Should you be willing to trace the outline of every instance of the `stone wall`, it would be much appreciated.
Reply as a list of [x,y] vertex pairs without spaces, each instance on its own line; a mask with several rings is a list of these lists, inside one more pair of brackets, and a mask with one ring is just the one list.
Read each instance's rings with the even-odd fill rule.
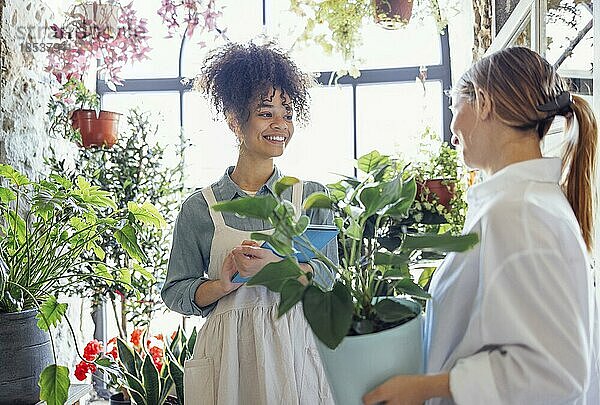
[[[44,71],[46,55],[44,52],[28,52],[23,45],[27,42],[41,42],[45,40],[42,28],[52,24],[54,11],[58,14],[59,9],[66,1],[52,1],[53,9],[40,0],[0,0],[0,74],[0,163],[9,163],[32,178],[38,178],[47,172],[44,163],[44,157],[48,155],[52,146],[61,157],[74,156],[75,146],[61,139],[49,139],[47,133],[49,123],[46,116],[47,104],[53,88],[50,75]],[[78,298],[68,298],[59,301],[69,303],[68,314],[75,330],[80,345],[90,339],[93,334],[93,325],[90,315],[89,303]],[[78,361],[73,340],[65,323],[55,333],[55,341],[58,346],[58,359],[60,364],[69,365],[73,371],[73,364]]]

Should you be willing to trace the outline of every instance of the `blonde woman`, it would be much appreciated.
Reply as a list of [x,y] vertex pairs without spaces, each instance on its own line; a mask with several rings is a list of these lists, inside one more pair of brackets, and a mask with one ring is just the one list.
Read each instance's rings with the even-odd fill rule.
[[[364,397],[365,404],[421,404],[428,399],[428,404],[495,405],[600,404],[598,381],[598,323],[593,289],[594,283],[589,261],[593,240],[593,180],[596,160],[597,124],[587,101],[568,92],[568,87],[546,60],[527,48],[513,47],[493,54],[479,61],[463,75],[453,90],[453,143],[460,148],[468,166],[482,170],[488,177],[484,182],[471,188],[468,193],[469,210],[463,232],[477,232],[480,237],[480,244],[469,252],[449,255],[435,274],[430,287],[432,298],[428,303],[425,340],[427,375],[393,377]],[[566,118],[567,145],[562,158],[544,158],[539,145],[557,115]]]

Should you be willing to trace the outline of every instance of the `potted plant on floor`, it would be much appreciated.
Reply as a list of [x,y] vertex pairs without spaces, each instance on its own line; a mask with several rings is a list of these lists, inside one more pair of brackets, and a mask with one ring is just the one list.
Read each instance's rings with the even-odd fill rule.
[[53,95],[48,105],[48,116],[50,120],[50,133],[56,136],[60,136],[85,148],[98,147],[111,147],[118,141],[118,129],[120,113],[100,109],[100,99],[97,94],[87,89],[80,79],[72,78],[62,85],[60,91]]
[[[64,316],[68,305],[58,302],[59,293],[88,279],[100,279],[118,283],[125,289],[132,288],[129,280],[145,260],[136,235],[143,226],[163,226],[165,220],[150,203],[139,204],[132,202],[124,209],[118,209],[111,194],[92,185],[81,176],[74,182],[56,175],[37,181],[31,180],[8,165],[0,165],[0,261],[6,265],[0,267],[0,353],[1,364],[11,364],[11,374],[0,377],[0,388],[3,400],[13,403],[46,401],[48,405],[63,404],[67,398],[69,383],[67,367],[56,364],[52,334],[47,332],[63,320],[70,321]],[[103,261],[105,254],[95,241],[109,234],[140,265],[118,269],[116,279],[107,270],[112,265]],[[94,272],[82,271],[87,265]]]
[[150,336],[143,329],[135,329],[132,333],[128,342],[118,337],[111,338],[105,347],[101,342],[94,340],[87,344],[81,362],[76,366],[75,377],[83,382],[89,374],[97,369],[104,370],[108,374],[111,386],[118,388],[120,392],[110,396],[109,405],[130,405],[132,398],[135,404],[160,405],[167,404],[184,405],[183,388],[183,371],[185,361],[192,357],[197,334],[195,327],[188,338],[180,327],[168,337],[161,334]]
[[[277,313],[282,315],[297,303],[302,302],[305,317],[318,340],[318,346],[336,402],[342,404],[358,404],[365,393],[391,376],[400,373],[418,373],[422,371],[421,307],[416,303],[405,298],[411,297],[423,299],[429,296],[411,279],[410,266],[421,251],[464,251],[477,243],[477,235],[452,236],[447,234],[440,235],[408,234],[393,235],[399,240],[396,247],[388,249],[381,241],[388,237],[390,219],[406,217],[416,195],[415,179],[406,179],[393,160],[374,151],[358,159],[358,167],[364,174],[363,180],[347,177],[330,186],[331,196],[317,192],[305,200],[305,209],[322,208],[333,209],[335,223],[339,231],[340,264],[334,263],[313,247],[303,233],[308,225],[308,216],[302,215],[296,222],[294,208],[280,197],[282,191],[297,182],[296,178],[284,177],[275,186],[276,196],[242,198],[213,205],[215,210],[234,212],[240,215],[261,218],[270,222],[275,229],[272,235],[253,233],[252,239],[267,241],[285,259],[268,265],[251,279],[248,285],[262,285],[282,295]],[[333,286],[320,285],[300,268],[294,256],[293,241],[310,249],[334,274]],[[302,274],[309,278],[308,286],[301,284],[298,279]]]
[[417,3],[415,9],[420,16],[430,15],[434,17],[439,32],[444,32],[448,22],[443,17],[437,0],[357,0],[353,1],[339,0],[291,0],[290,10],[305,20],[305,29],[297,41],[310,45],[314,44],[320,46],[326,54],[334,53],[341,55],[348,67],[337,72],[339,77],[348,74],[355,78],[361,75],[358,66],[360,61],[355,54],[356,48],[362,44],[362,27],[373,19],[379,24],[388,29],[397,29],[405,26],[408,22],[413,13],[413,3]]

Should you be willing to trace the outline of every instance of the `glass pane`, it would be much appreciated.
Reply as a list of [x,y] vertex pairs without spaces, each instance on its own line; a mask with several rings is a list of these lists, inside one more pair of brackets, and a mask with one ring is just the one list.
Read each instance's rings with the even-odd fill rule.
[[120,121],[120,132],[127,129],[126,115],[131,108],[139,108],[141,112],[147,111],[151,113],[150,119],[151,124],[159,126],[156,135],[155,140],[163,145],[175,145],[179,140],[180,127],[179,122],[179,93],[175,92],[146,92],[142,95],[139,93],[111,93],[103,94],[102,101],[102,108],[107,110],[119,112],[123,114]]
[[550,63],[559,64],[561,70],[580,70],[591,71],[593,58],[593,37],[591,0],[587,0],[583,2],[571,0],[563,0],[559,1],[548,1],[548,9],[546,31],[548,47],[546,56]]
[[[219,7],[223,6],[223,15],[219,20],[219,27],[224,27],[228,38],[234,42],[246,42],[257,37],[262,31],[262,0],[221,0],[217,2]],[[215,41],[207,41],[208,37],[203,38],[196,35],[191,40],[187,40],[184,46],[182,73],[183,77],[194,77],[199,71],[203,60],[209,50],[225,43],[222,39]],[[210,46],[204,47],[198,44],[200,40],[209,42]]]
[[529,19],[528,18],[527,23],[521,32],[510,45],[513,46],[521,46],[531,48],[531,20]]
[[215,116],[207,102],[201,94],[196,92],[185,92],[183,106],[184,132],[191,145],[187,150],[185,158],[186,166],[186,187],[195,188],[206,186],[219,179],[227,167],[236,163],[237,155],[236,138],[223,120],[215,121]]
[[[394,30],[387,30],[379,26],[371,19],[365,20],[361,33],[364,43],[356,49],[356,56],[364,60],[358,68],[367,69],[399,67],[440,64],[441,58],[441,52],[439,35],[433,18],[427,15],[422,21],[415,19],[405,28]],[[309,71],[335,71],[347,65],[338,54],[327,55],[320,46],[311,44],[295,43],[296,39],[303,33],[306,22],[296,14],[290,11],[290,0],[267,0],[267,32],[270,36],[277,37],[284,49],[292,49],[291,53],[300,66]]]
[[136,10],[139,17],[144,18],[148,21],[147,25],[150,37],[149,46],[153,49],[148,53],[149,59],[129,64],[122,70],[121,75],[124,79],[131,78],[155,78],[178,77],[178,67],[179,53],[181,38],[176,36],[172,38],[165,38],[168,32],[167,27],[162,21],[157,12],[160,6],[160,2],[149,1],[145,0],[133,0],[133,8]]
[[424,88],[419,80],[414,83],[357,86],[357,98],[358,156],[363,155],[375,149],[385,154],[400,154],[407,159],[413,159],[417,156],[421,135],[426,127],[431,127],[442,138],[442,121],[443,95],[441,82],[435,81],[426,82]]
[[[330,87],[312,89],[311,122],[306,128],[296,126],[294,135],[284,156],[276,160],[276,164],[285,174],[292,175],[308,180],[314,180],[326,183],[337,179],[336,173],[352,174],[353,161],[352,142],[352,97],[351,88],[337,88]],[[187,186],[194,188],[205,186],[219,179],[227,166],[234,165],[237,159],[237,150],[235,137],[224,121],[214,119],[214,114],[201,94],[194,92],[184,94],[184,125],[185,133],[192,145],[187,152],[186,158]],[[311,159],[307,165],[307,157]]]
[[341,86],[337,87],[321,87],[311,89],[311,121],[305,128],[296,125],[294,135],[284,156],[276,160],[276,164],[280,167],[285,174],[295,176],[305,180],[314,180],[325,184],[340,180],[338,174],[353,175],[353,125],[352,88],[348,86]]

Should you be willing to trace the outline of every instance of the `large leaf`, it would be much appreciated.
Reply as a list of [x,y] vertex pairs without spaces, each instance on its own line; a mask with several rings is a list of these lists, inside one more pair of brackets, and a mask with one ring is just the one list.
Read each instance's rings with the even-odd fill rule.
[[403,251],[409,251],[417,249],[429,251],[448,252],[463,252],[473,247],[478,243],[479,239],[477,234],[472,234],[456,236],[446,233],[447,234],[433,235],[407,236],[402,247]]
[[7,203],[16,200],[16,194],[11,190],[7,188],[1,187],[0,188],[0,202]]
[[107,266],[103,263],[99,263],[93,267],[94,274],[102,278],[105,283],[110,286],[113,284],[114,279],[112,275],[108,270]]
[[93,186],[86,180],[81,176],[79,176],[76,181],[78,188],[73,195],[77,196],[87,203],[96,207],[107,207],[116,210],[117,206],[113,200],[109,191],[100,190],[98,186]]
[[40,307],[38,312],[36,315],[37,320],[37,325],[41,330],[48,331],[49,326],[54,327],[61,322],[62,319],[67,310],[68,304],[64,303],[58,303],[56,297],[50,296]]
[[328,209],[332,207],[333,201],[328,195],[324,193],[316,192],[307,197],[307,199],[305,200],[303,208],[306,210],[313,208],[323,208]]
[[398,301],[389,299],[383,299],[375,304],[374,308],[378,316],[378,318],[385,322],[398,322],[409,319],[414,318],[415,314],[414,310]]
[[365,187],[359,194],[359,198],[365,209],[364,215],[368,217],[379,211],[387,209],[389,205],[397,203],[401,196],[402,186],[401,173],[389,182],[382,182],[369,187]]
[[30,184],[29,179],[24,175],[19,172],[9,165],[5,164],[0,164],[0,176],[8,179],[15,185],[20,187],[25,185]]
[[152,275],[152,273],[136,262],[133,263],[133,268],[136,272],[140,274],[143,279],[152,283],[156,282],[156,278]]
[[266,196],[248,197],[235,199],[235,200],[217,203],[211,207],[217,211],[233,212],[244,217],[249,217],[267,220],[274,215],[274,211],[278,204],[277,200],[271,195]]
[[407,264],[409,260],[409,256],[406,254],[397,254],[386,252],[376,252],[374,258],[374,264],[377,265],[404,266],[403,265]]
[[146,397],[146,393],[141,381],[129,372],[124,373],[130,395],[134,400],[136,405],[152,405],[151,403],[147,403],[145,399]]
[[432,276],[436,269],[436,267],[428,267],[424,269],[423,270],[419,277],[418,281],[418,285],[422,287],[423,288],[425,288],[430,281]]
[[278,308],[278,317],[282,316],[301,300],[306,287],[301,283],[295,279],[289,279],[282,284],[281,291],[280,302]]
[[40,399],[46,402],[47,405],[63,405],[67,400],[70,383],[69,376],[69,371],[67,367],[53,364],[46,367],[41,374],[39,378],[38,384],[40,387]]
[[394,288],[402,294],[404,294],[419,298],[427,299],[431,297],[427,292],[422,289],[419,285],[414,283],[410,278],[405,278],[394,282]]
[[149,202],[144,202],[141,206],[133,202],[128,202],[127,206],[130,213],[134,215],[135,218],[144,224],[156,227],[157,228],[163,228],[166,226],[166,222],[164,218],[157,209],[156,207]]
[[250,286],[261,285],[265,286],[270,290],[276,292],[280,292],[285,282],[290,280],[298,279],[303,273],[295,259],[290,258],[286,258],[281,261],[267,264],[264,268],[251,278],[246,284]]
[[135,230],[131,225],[126,225],[121,229],[115,231],[114,235],[116,240],[131,257],[139,262],[146,262],[147,259],[145,253],[141,249],[137,241],[137,238]]
[[179,400],[181,405],[185,404],[184,403],[184,370],[179,366],[177,358],[167,349],[168,363],[168,370],[169,374],[175,385],[178,400]]
[[297,178],[289,176],[285,176],[281,178],[275,183],[274,188],[275,193],[278,197],[288,188],[301,181]]
[[416,182],[414,178],[411,178],[403,183],[402,189],[399,201],[387,209],[385,212],[386,215],[403,218],[407,215],[409,210],[413,203],[416,196]]
[[358,158],[357,165],[358,169],[366,173],[369,173],[376,169],[381,165],[386,164],[389,160],[389,156],[381,155],[378,151],[374,150],[374,151],[368,153]]
[[147,404],[150,405],[159,403],[160,389],[160,383],[159,374],[157,369],[152,360],[152,357],[147,353],[144,359],[142,367],[143,382],[146,393]]
[[194,327],[187,342],[187,349],[191,359],[192,355],[193,357],[195,345],[197,337],[197,332],[196,327]]
[[349,291],[343,284],[336,282],[332,290],[324,292],[317,287],[312,285],[307,287],[303,297],[303,307],[304,315],[316,336],[327,346],[332,349],[336,348],[349,331],[352,322],[353,306],[352,299]]
[[138,378],[140,377],[137,372],[135,363],[133,350],[127,345],[127,343],[120,338],[117,338],[117,345],[118,355],[120,360],[124,365],[127,372]]

